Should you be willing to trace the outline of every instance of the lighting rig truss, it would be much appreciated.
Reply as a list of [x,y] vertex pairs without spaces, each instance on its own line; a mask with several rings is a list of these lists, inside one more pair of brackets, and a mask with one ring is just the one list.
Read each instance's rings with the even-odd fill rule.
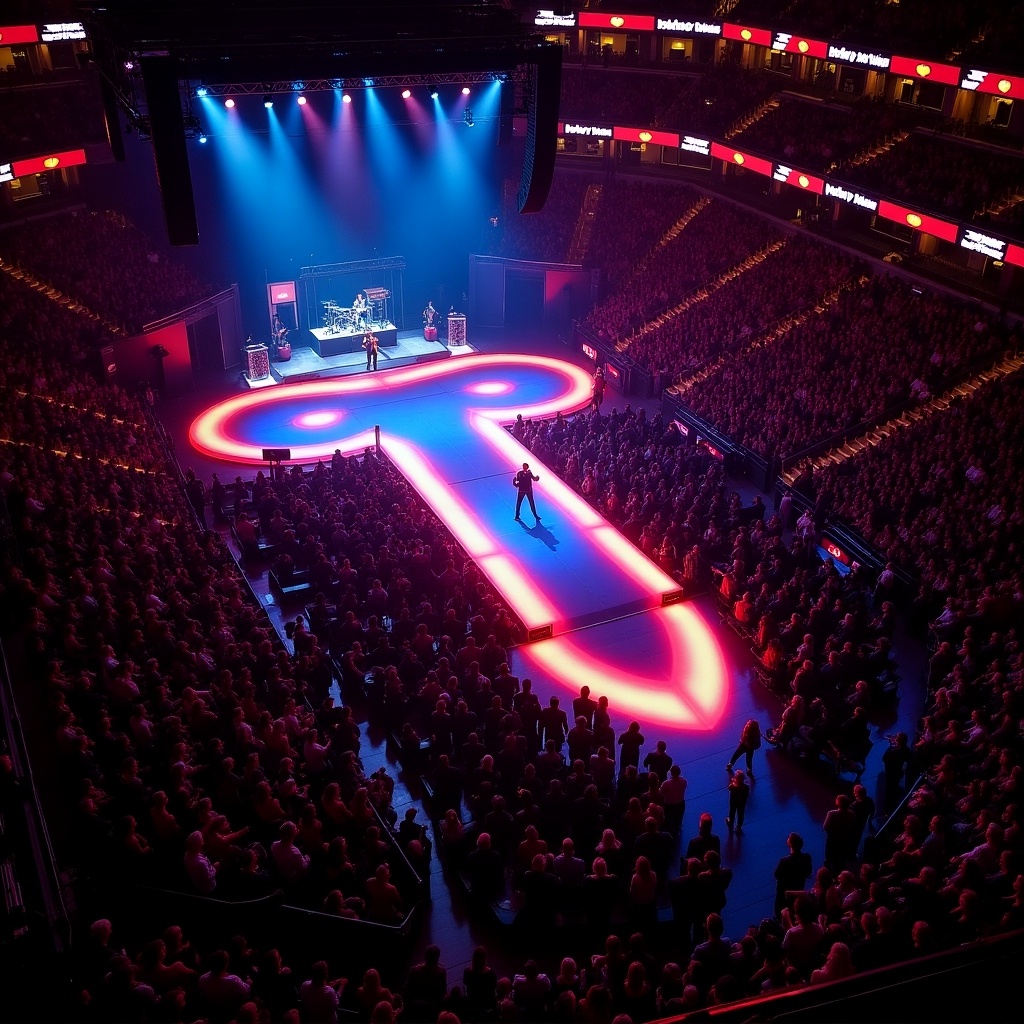
[[215,98],[251,95],[263,96],[268,93],[275,95],[281,95],[339,90],[352,91],[370,88],[405,88],[452,85],[470,85],[499,81],[508,82],[526,78],[526,68],[517,67],[514,71],[502,72],[475,72],[422,75],[395,75],[349,78],[326,78],[297,81],[293,79],[279,81],[267,80],[256,82],[219,84],[200,82],[190,82],[190,91],[193,96],[201,88],[205,90],[204,95]]

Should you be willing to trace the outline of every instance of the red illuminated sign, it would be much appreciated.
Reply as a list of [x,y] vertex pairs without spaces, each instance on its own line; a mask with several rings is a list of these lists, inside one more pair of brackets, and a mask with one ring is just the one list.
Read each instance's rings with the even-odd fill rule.
[[1015,99],[1024,97],[1024,78],[974,69],[968,69],[959,83],[964,90],[975,91]]
[[607,362],[604,367],[605,376],[618,383],[621,378],[621,373],[615,366]]
[[1024,246],[1012,243],[1007,245],[1005,258],[1005,262],[1024,267]]
[[772,43],[772,35],[769,30],[756,28],[725,22],[722,33],[724,38],[747,42],[763,46],[770,47]]
[[31,43],[36,43],[39,39],[37,28],[32,25],[0,26],[0,45],[9,45]]
[[821,540],[821,547],[831,556],[844,564],[849,564],[849,557],[836,545],[831,541],[823,537]]
[[800,170],[793,169],[784,164],[777,164],[773,174],[774,180],[793,185],[819,195],[823,194],[825,184],[824,179]]
[[655,17],[646,15],[612,14],[585,12],[579,12],[579,27],[584,28],[592,28],[616,31],[630,30],[641,31],[653,31],[655,27]]
[[775,33],[771,46],[771,50],[805,55],[822,59],[826,59],[828,47],[826,42],[779,31]]
[[78,165],[85,164],[86,157],[83,149],[63,152],[13,162],[13,170],[15,177]]
[[615,127],[613,136],[615,140],[666,145],[674,147],[679,144],[679,133],[674,133],[649,129],[622,127]]
[[922,231],[947,241],[955,243],[959,232],[957,225],[926,214],[917,212],[883,199],[879,201],[878,213],[881,216]]
[[899,56],[893,56],[890,65],[890,71],[895,74],[937,82],[948,85],[958,85],[960,80],[960,69],[954,66]]
[[774,168],[772,162],[763,158],[754,156],[713,141],[711,145],[711,155],[731,164],[744,168],[769,177],[773,176]]
[[268,285],[268,294],[272,304],[295,302],[295,286],[294,282],[283,282]]

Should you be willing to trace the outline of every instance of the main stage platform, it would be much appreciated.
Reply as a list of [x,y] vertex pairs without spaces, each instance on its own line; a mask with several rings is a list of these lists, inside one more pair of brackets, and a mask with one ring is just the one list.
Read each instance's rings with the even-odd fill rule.
[[[309,329],[309,333],[312,337],[311,347],[321,356],[325,358],[341,354],[362,351],[362,344],[366,329],[351,330],[353,329],[333,330],[325,327]],[[377,338],[380,348],[392,348],[398,344],[398,328],[388,320],[381,325],[371,327]]]
[[[256,390],[277,384],[349,376],[366,372],[365,352],[360,348],[324,357],[312,348],[293,348],[290,360],[270,363],[271,377],[260,381],[251,381],[245,378],[250,389]],[[460,350],[452,351],[442,342],[424,340],[420,331],[396,331],[395,342],[387,348],[381,348],[378,353],[378,370],[447,359]]]

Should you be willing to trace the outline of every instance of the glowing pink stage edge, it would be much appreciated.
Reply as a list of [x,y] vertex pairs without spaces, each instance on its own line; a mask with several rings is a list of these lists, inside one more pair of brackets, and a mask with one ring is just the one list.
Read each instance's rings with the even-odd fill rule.
[[[720,647],[699,613],[688,605],[675,605],[651,611],[668,637],[671,654],[669,671],[656,677],[615,666],[583,649],[579,642],[588,639],[588,631],[560,636],[531,645],[529,655],[569,689],[585,684],[631,714],[691,729],[712,729],[726,707],[727,675]],[[558,609],[476,515],[435,471],[426,455],[410,441],[382,432],[381,446],[529,628],[558,620]],[[234,397],[204,412],[191,424],[190,441],[196,449],[214,458],[251,464],[262,463],[262,447],[236,441],[223,431],[233,414],[252,406],[306,397],[315,399],[378,391],[385,395],[410,384],[458,372],[470,365],[460,360],[386,371],[370,377],[352,377],[284,386]],[[530,455],[500,424],[512,422],[518,412],[528,419],[575,411],[590,403],[591,376],[579,367],[546,357],[503,355],[471,357],[472,365],[504,370],[533,365],[555,370],[567,379],[567,391],[553,399],[514,409],[466,409],[469,424],[512,469]],[[559,508],[576,529],[589,532],[596,547],[655,597],[679,590],[678,584],[625,539],[585,501],[550,472],[538,487],[547,502]],[[328,457],[341,445],[344,454],[358,453],[375,442],[373,431],[364,431],[340,441],[292,447],[293,463]],[[505,381],[467,386],[466,392],[493,396],[513,389]]]

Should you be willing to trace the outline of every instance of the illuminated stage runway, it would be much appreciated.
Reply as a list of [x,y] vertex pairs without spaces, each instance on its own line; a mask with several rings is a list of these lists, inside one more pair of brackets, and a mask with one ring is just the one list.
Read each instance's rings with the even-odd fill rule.
[[[586,682],[626,712],[688,729],[712,729],[724,709],[728,676],[717,641],[701,615],[688,605],[678,604],[679,587],[503,429],[520,413],[526,418],[573,412],[589,404],[591,377],[578,366],[550,358],[516,355],[480,356],[350,378],[284,386],[235,397],[207,411],[194,422],[189,436],[197,451],[227,461],[261,463],[263,447],[289,447],[298,462],[330,457],[336,448],[355,453],[374,442],[374,427],[380,426],[382,448],[444,522],[531,631],[548,632],[554,638],[531,645],[527,656],[573,691]],[[609,654],[586,627],[643,611],[647,631],[642,668],[634,659]],[[525,460],[540,475],[534,494],[543,521],[535,526],[525,503],[523,524],[513,521],[516,493],[511,477]]]
[[[725,862],[737,871],[726,910],[727,926],[734,935],[771,912],[774,889],[773,869],[791,829],[802,833],[817,864],[823,848],[821,822],[838,789],[850,787],[769,748],[758,752],[745,834],[727,832],[722,822],[727,805],[725,769],[746,718],[755,717],[765,727],[778,721],[781,702],[756,682],[747,645],[719,624],[711,598],[661,608],[661,595],[676,587],[503,429],[520,411],[527,418],[577,410],[589,404],[591,380],[586,371],[561,361],[528,355],[479,355],[351,378],[276,387],[235,397],[208,410],[193,422],[189,438],[199,452],[233,464],[262,465],[261,448],[289,446],[302,461],[330,457],[336,447],[355,453],[374,442],[374,425],[380,425],[382,446],[529,625],[551,624],[555,636],[516,648],[510,659],[514,674],[531,678],[543,698],[559,692],[564,708],[584,683],[610,699],[613,727],[620,734],[632,718],[641,722],[648,751],[662,738],[689,782],[683,844],[695,832],[698,813],[711,810],[721,833]],[[865,782],[874,795],[885,733],[912,728],[922,702],[908,693],[894,716],[872,724],[875,748]],[[535,489],[542,527],[512,522],[516,495],[510,479],[523,460],[542,476]],[[459,932],[466,960],[480,937]]]

